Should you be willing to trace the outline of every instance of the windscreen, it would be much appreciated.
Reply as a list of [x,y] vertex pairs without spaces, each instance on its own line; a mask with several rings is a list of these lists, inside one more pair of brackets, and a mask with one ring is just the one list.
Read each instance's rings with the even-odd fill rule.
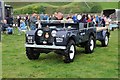
[[65,27],[68,29],[78,29],[79,28],[79,24],[71,24],[67,23],[66,25],[65,23]]
[[46,27],[59,29],[64,29],[62,28],[66,29],[64,28],[69,29],[78,29],[79,28],[79,24],[75,23],[54,23],[42,24],[41,22],[42,27]]
[[55,28],[63,28],[64,26],[65,25],[61,23],[59,24],[53,24],[49,23],[51,24],[47,23],[49,24],[41,24],[43,28],[44,27]]

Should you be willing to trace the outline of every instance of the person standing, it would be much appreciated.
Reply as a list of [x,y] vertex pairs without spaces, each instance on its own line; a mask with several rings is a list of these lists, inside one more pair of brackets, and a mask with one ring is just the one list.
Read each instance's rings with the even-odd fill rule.
[[99,20],[100,22],[98,15],[96,15],[96,25],[98,28]]
[[30,18],[28,14],[26,14],[25,21],[26,27],[27,25],[28,30],[30,30],[29,26],[30,28]]
[[35,30],[36,28],[37,16],[36,12],[35,14],[34,12],[30,18],[30,28],[31,30]]
[[17,27],[18,25],[17,29],[18,27],[18,32],[19,34],[17,35],[20,35],[20,26],[21,16],[17,16]]
[[20,26],[20,24],[21,16],[17,16],[17,22],[19,28]]
[[43,11],[41,15],[40,13],[40,20],[43,20],[44,18],[44,16]]
[[37,17],[36,28],[41,28],[41,23],[39,14]]
[[80,22],[85,23],[87,23],[86,16],[87,15],[83,15],[81,19],[80,18]]
[[87,22],[92,22],[91,19],[91,15],[88,15],[87,18]]
[[11,16],[7,16],[6,19],[7,20],[7,24],[12,27],[13,25],[13,17]]
[[72,16],[72,18],[75,23],[78,22],[77,15],[78,14],[76,14]]

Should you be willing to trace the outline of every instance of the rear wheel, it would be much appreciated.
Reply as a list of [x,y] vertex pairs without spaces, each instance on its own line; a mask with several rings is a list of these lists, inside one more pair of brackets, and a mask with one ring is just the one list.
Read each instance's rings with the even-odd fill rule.
[[89,39],[85,44],[85,51],[88,55],[88,53],[92,53],[94,51],[95,45],[95,38],[92,36],[90,36]]
[[27,56],[29,60],[37,60],[39,57],[40,53],[38,53],[38,52],[33,50],[33,48],[26,48],[26,56]]
[[75,43],[73,40],[70,40],[67,46],[67,49],[65,50],[64,61],[66,63],[68,63],[73,62],[75,55],[76,52]]
[[105,35],[105,39],[101,41],[101,45],[104,47],[108,46],[109,40],[109,38],[107,34]]
[[111,30],[114,31],[114,30],[113,26]]

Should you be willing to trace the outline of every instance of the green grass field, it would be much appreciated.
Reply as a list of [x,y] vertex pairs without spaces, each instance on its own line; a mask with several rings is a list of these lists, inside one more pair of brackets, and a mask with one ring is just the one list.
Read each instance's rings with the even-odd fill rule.
[[52,52],[48,54],[41,54],[38,60],[32,61],[28,60],[25,53],[25,46],[24,48],[25,38],[24,33],[21,35],[17,35],[18,33],[16,29],[15,30],[15,34],[11,35],[2,34],[2,77],[5,78],[118,78],[118,31],[116,30],[111,32],[110,40],[109,45],[108,47],[102,47],[100,46],[100,42],[97,42],[97,46],[93,54],[84,54],[84,49],[82,48],[77,48],[77,54],[75,58],[74,62],[70,63],[71,64],[66,64],[62,61],[62,57]]

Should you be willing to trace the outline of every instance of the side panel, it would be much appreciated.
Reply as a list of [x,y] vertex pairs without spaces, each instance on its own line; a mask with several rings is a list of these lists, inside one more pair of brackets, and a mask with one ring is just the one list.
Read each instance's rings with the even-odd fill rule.
[[[71,38],[75,41],[76,44],[79,44],[79,40],[78,35],[79,37],[79,31],[78,30],[75,30],[71,31],[71,34],[68,38],[68,40]],[[67,42],[68,42],[69,41],[67,41]]]
[[[63,42],[58,42],[55,40],[56,45],[61,45],[66,46],[70,39],[73,39],[77,45],[78,41],[78,37],[77,39],[78,35],[78,30],[67,30],[69,31],[65,31],[61,32],[63,33],[59,32],[60,34],[58,35],[61,35],[56,37],[63,38],[62,37],[63,35],[64,33]],[[61,37],[60,37],[60,36],[61,36]]]
[[97,40],[101,40],[99,41],[104,40],[105,36],[107,32],[107,30],[101,30],[103,31],[97,32]]
[[[78,33],[78,37],[79,37],[79,43],[81,43],[81,42],[85,42],[85,35],[86,35],[86,30],[85,29],[87,28],[87,26],[85,26],[85,24],[84,23],[79,23],[79,33]],[[86,27],[86,28],[85,27]]]
[[79,32],[79,41],[80,43],[88,41],[89,37],[91,34],[96,38],[96,28],[92,25],[86,24],[88,25],[83,26],[85,27],[80,27]]

